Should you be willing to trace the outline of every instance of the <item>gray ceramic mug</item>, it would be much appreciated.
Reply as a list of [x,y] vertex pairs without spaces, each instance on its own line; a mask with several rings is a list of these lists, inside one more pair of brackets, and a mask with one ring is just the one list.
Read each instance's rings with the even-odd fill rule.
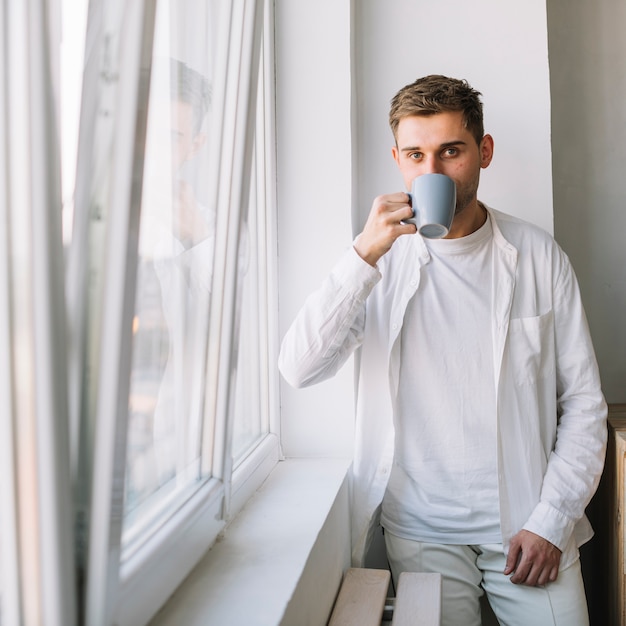
[[419,176],[413,180],[411,191],[409,195],[414,216],[404,221],[414,224],[423,237],[433,239],[445,237],[449,232],[454,217],[456,204],[456,187],[454,181],[444,174],[430,173]]

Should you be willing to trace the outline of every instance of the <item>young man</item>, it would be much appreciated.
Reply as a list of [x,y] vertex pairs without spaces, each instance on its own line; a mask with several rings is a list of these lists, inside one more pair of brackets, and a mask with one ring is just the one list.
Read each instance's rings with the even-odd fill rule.
[[491,163],[494,141],[483,129],[481,95],[462,80],[430,75],[404,87],[392,100],[390,123],[396,142],[391,152],[409,189],[414,178],[429,172],[445,173],[457,183],[457,211],[448,237],[440,240],[424,240],[406,220],[413,214],[406,192],[376,197],[364,229],[320,289],[309,298],[283,340],[279,365],[284,378],[294,386],[310,385],[332,376],[358,347],[357,442],[352,476],[353,558],[359,563],[368,543],[382,498],[381,520],[394,581],[403,570],[443,573],[442,624],[471,626],[480,624],[479,598],[485,591],[499,620],[509,625],[588,624],[588,619],[577,548],[593,535],[584,511],[597,486],[603,465],[606,442],[606,406],[601,391],[598,370],[575,276],[566,256],[549,235],[539,228],[485,206],[477,198],[480,170]]

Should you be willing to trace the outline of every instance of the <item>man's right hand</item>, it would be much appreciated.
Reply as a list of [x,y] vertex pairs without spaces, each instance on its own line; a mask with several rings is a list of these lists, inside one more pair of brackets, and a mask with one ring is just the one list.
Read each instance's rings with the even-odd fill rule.
[[375,267],[379,259],[390,250],[396,239],[402,235],[409,234],[415,234],[417,230],[415,225],[402,223],[402,221],[411,218],[413,214],[407,193],[402,192],[379,196],[374,201],[369,215],[363,230],[357,239],[354,247],[357,253],[369,264]]

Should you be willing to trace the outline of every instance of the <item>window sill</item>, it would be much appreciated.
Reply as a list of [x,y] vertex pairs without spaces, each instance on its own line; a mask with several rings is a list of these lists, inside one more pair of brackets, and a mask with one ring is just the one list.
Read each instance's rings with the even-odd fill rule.
[[153,620],[151,626],[245,624],[249,626],[272,626],[302,623],[325,623],[331,610],[342,575],[350,560],[347,473],[350,461],[322,459],[290,459],[279,463],[261,487]]

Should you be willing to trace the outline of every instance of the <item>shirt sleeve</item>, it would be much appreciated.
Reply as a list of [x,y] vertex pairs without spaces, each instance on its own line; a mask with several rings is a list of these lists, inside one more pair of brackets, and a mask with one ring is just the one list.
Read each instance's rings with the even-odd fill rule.
[[287,382],[295,387],[305,387],[333,377],[362,341],[365,318],[365,301],[381,277],[379,271],[365,262],[351,247],[338,262],[320,288],[309,296],[282,341],[278,364],[281,373]]
[[540,501],[523,527],[545,538],[563,551],[571,537],[576,524],[583,516],[586,508],[598,485],[604,464],[607,436],[607,407],[602,393],[598,368],[576,278],[567,258],[561,253],[561,267],[555,287],[554,305],[558,419],[555,445],[549,457],[542,487]]

